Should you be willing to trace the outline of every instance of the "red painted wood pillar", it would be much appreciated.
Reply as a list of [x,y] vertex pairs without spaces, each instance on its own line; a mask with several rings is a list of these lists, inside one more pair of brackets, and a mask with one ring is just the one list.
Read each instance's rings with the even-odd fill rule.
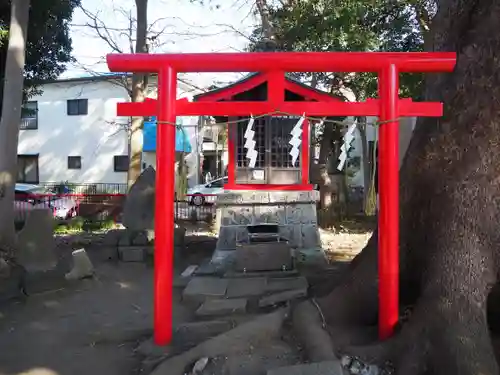
[[175,167],[176,157],[175,152],[176,124],[176,86],[177,74],[172,67],[167,66],[158,73],[158,96],[159,110],[157,126],[156,177],[155,228],[154,305],[154,340],[157,345],[168,345],[172,338],[172,314],[174,243],[174,217],[175,187]]
[[301,158],[302,158],[301,162],[302,166],[301,171],[301,184],[306,187],[309,183],[310,178],[309,176],[310,172],[309,168],[310,164],[310,154],[309,156],[310,150],[310,125],[309,120],[305,119],[302,125],[302,131]]
[[379,305],[379,339],[385,339],[391,336],[399,318],[399,151],[399,115],[398,111],[399,93],[398,71],[396,65],[390,64],[379,73],[380,120],[379,133],[379,158],[378,162],[379,174],[378,182],[379,186],[378,239]]
[[235,122],[240,118],[236,117],[228,117],[227,129],[228,135],[227,134],[228,150],[228,169],[227,167],[228,183],[223,187],[228,190],[233,189],[236,184],[236,177],[237,159],[236,148],[238,129],[238,122]]

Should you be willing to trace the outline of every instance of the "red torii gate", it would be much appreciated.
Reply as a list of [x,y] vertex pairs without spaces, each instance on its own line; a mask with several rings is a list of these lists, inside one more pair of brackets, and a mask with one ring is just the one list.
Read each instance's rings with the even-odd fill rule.
[[[154,327],[155,341],[158,345],[167,345],[172,339],[172,315],[174,208],[175,131],[176,116],[210,115],[215,116],[240,116],[273,114],[280,111],[301,116],[304,112],[311,116],[377,116],[381,124],[379,134],[379,190],[380,204],[378,220],[379,233],[378,244],[379,299],[379,337],[384,339],[390,336],[399,318],[399,167],[399,136],[398,121],[401,116],[441,116],[443,111],[442,104],[434,102],[415,103],[408,99],[399,99],[399,73],[432,72],[452,72],[456,62],[456,53],[388,53],[282,52],[258,53],[157,54],[112,54],[107,56],[108,68],[113,72],[158,73],[158,99],[137,103],[118,103],[118,116],[157,116],[158,123],[157,130],[156,196],[155,213]],[[378,74],[379,86],[379,99],[351,103],[313,102],[284,102],[284,72],[333,72],[373,72]],[[177,74],[181,72],[270,72],[272,79],[267,102],[190,102],[176,99]]]

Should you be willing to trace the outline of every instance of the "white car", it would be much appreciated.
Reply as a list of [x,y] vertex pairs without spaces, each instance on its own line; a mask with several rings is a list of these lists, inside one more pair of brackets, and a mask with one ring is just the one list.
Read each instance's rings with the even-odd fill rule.
[[228,184],[228,177],[222,177],[224,178],[215,179],[208,183],[204,184],[200,184],[188,189],[187,194],[190,204],[194,205],[199,206],[203,205],[206,201],[214,201],[214,196],[220,194],[224,192],[224,184]]
[[35,208],[49,208],[53,210],[54,216],[57,219],[61,219],[65,220],[77,216],[78,204],[72,197],[63,197],[53,194],[42,186],[20,183],[15,184],[15,197],[14,204],[15,222],[24,222],[29,211]]

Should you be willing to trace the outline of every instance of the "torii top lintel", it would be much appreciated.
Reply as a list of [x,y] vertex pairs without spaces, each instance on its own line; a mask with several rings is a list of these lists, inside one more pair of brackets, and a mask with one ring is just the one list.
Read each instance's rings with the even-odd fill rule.
[[[171,67],[176,72],[258,71],[267,73],[273,80],[273,90],[277,94],[271,96],[267,102],[219,102],[215,105],[209,102],[190,103],[185,100],[178,100],[176,106],[176,115],[183,116],[211,115],[216,116],[235,116],[252,114],[259,115],[279,111],[297,114],[306,113],[311,116],[378,116],[380,111],[379,100],[375,99],[364,102],[336,102],[333,106],[331,101],[311,102],[303,102],[298,106],[292,102],[284,102],[278,90],[284,81],[284,73],[296,71],[324,71],[379,72],[393,65],[400,72],[443,72],[452,70],[455,63],[455,53],[335,53],[331,52],[307,53],[284,52],[268,53],[223,53],[189,54],[112,54],[107,56],[108,65],[111,71],[156,72],[160,74],[165,67]],[[399,99],[399,116],[442,116],[442,103],[415,103],[408,99]],[[121,116],[153,116],[158,114],[158,106],[155,100],[141,103],[119,103],[117,113]]]
[[397,53],[379,52],[255,52],[253,53],[226,53],[146,54],[112,54],[107,56],[107,63],[110,70],[116,72],[159,72],[167,66],[173,68],[177,73],[182,72],[260,72],[272,70],[279,70],[285,72],[378,72],[390,65],[394,65],[399,72],[449,72],[453,70],[456,60],[456,53],[439,53],[417,52]]

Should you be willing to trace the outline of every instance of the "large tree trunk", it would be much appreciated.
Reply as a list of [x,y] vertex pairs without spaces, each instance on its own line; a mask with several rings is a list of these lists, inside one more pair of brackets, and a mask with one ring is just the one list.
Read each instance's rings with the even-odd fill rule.
[[[130,188],[135,182],[141,173],[142,154],[143,144],[142,130],[143,126],[143,117],[133,117],[131,122],[129,151],[130,153],[130,160],[128,174],[128,187]],[[135,53],[147,53],[147,29],[148,25],[147,20],[147,16],[148,0],[136,0],[137,16],[136,46]],[[145,99],[145,94],[147,78],[145,74],[134,73],[132,77],[132,102],[141,102]]]
[[[396,375],[427,375],[431,374],[491,375],[500,373],[490,339],[487,318],[487,298],[492,286],[497,282],[500,263],[498,222],[500,218],[499,192],[500,176],[500,78],[497,54],[500,49],[500,34],[492,31],[500,18],[499,1],[483,0],[470,1],[456,0],[443,0],[433,24],[433,42],[435,51],[456,51],[459,55],[455,73],[429,76],[426,100],[444,100],[446,114],[441,120],[423,119],[418,122],[401,170],[400,203],[401,215],[400,258],[401,304],[412,306],[411,314],[391,340],[363,347],[351,347],[343,350],[370,361],[392,361]],[[330,328],[334,345],[338,349],[345,345],[360,344],[355,339],[340,340],[340,330],[346,327],[375,326],[377,321],[377,233],[353,262],[351,271],[344,282],[318,303]]]
[[4,248],[11,249],[16,247],[14,221],[14,188],[17,178],[17,151],[23,94],[25,56],[30,0],[12,0],[11,20],[9,32],[9,42],[6,60],[4,87],[3,92],[10,95],[3,95],[2,108],[2,114],[0,122],[0,249]]

